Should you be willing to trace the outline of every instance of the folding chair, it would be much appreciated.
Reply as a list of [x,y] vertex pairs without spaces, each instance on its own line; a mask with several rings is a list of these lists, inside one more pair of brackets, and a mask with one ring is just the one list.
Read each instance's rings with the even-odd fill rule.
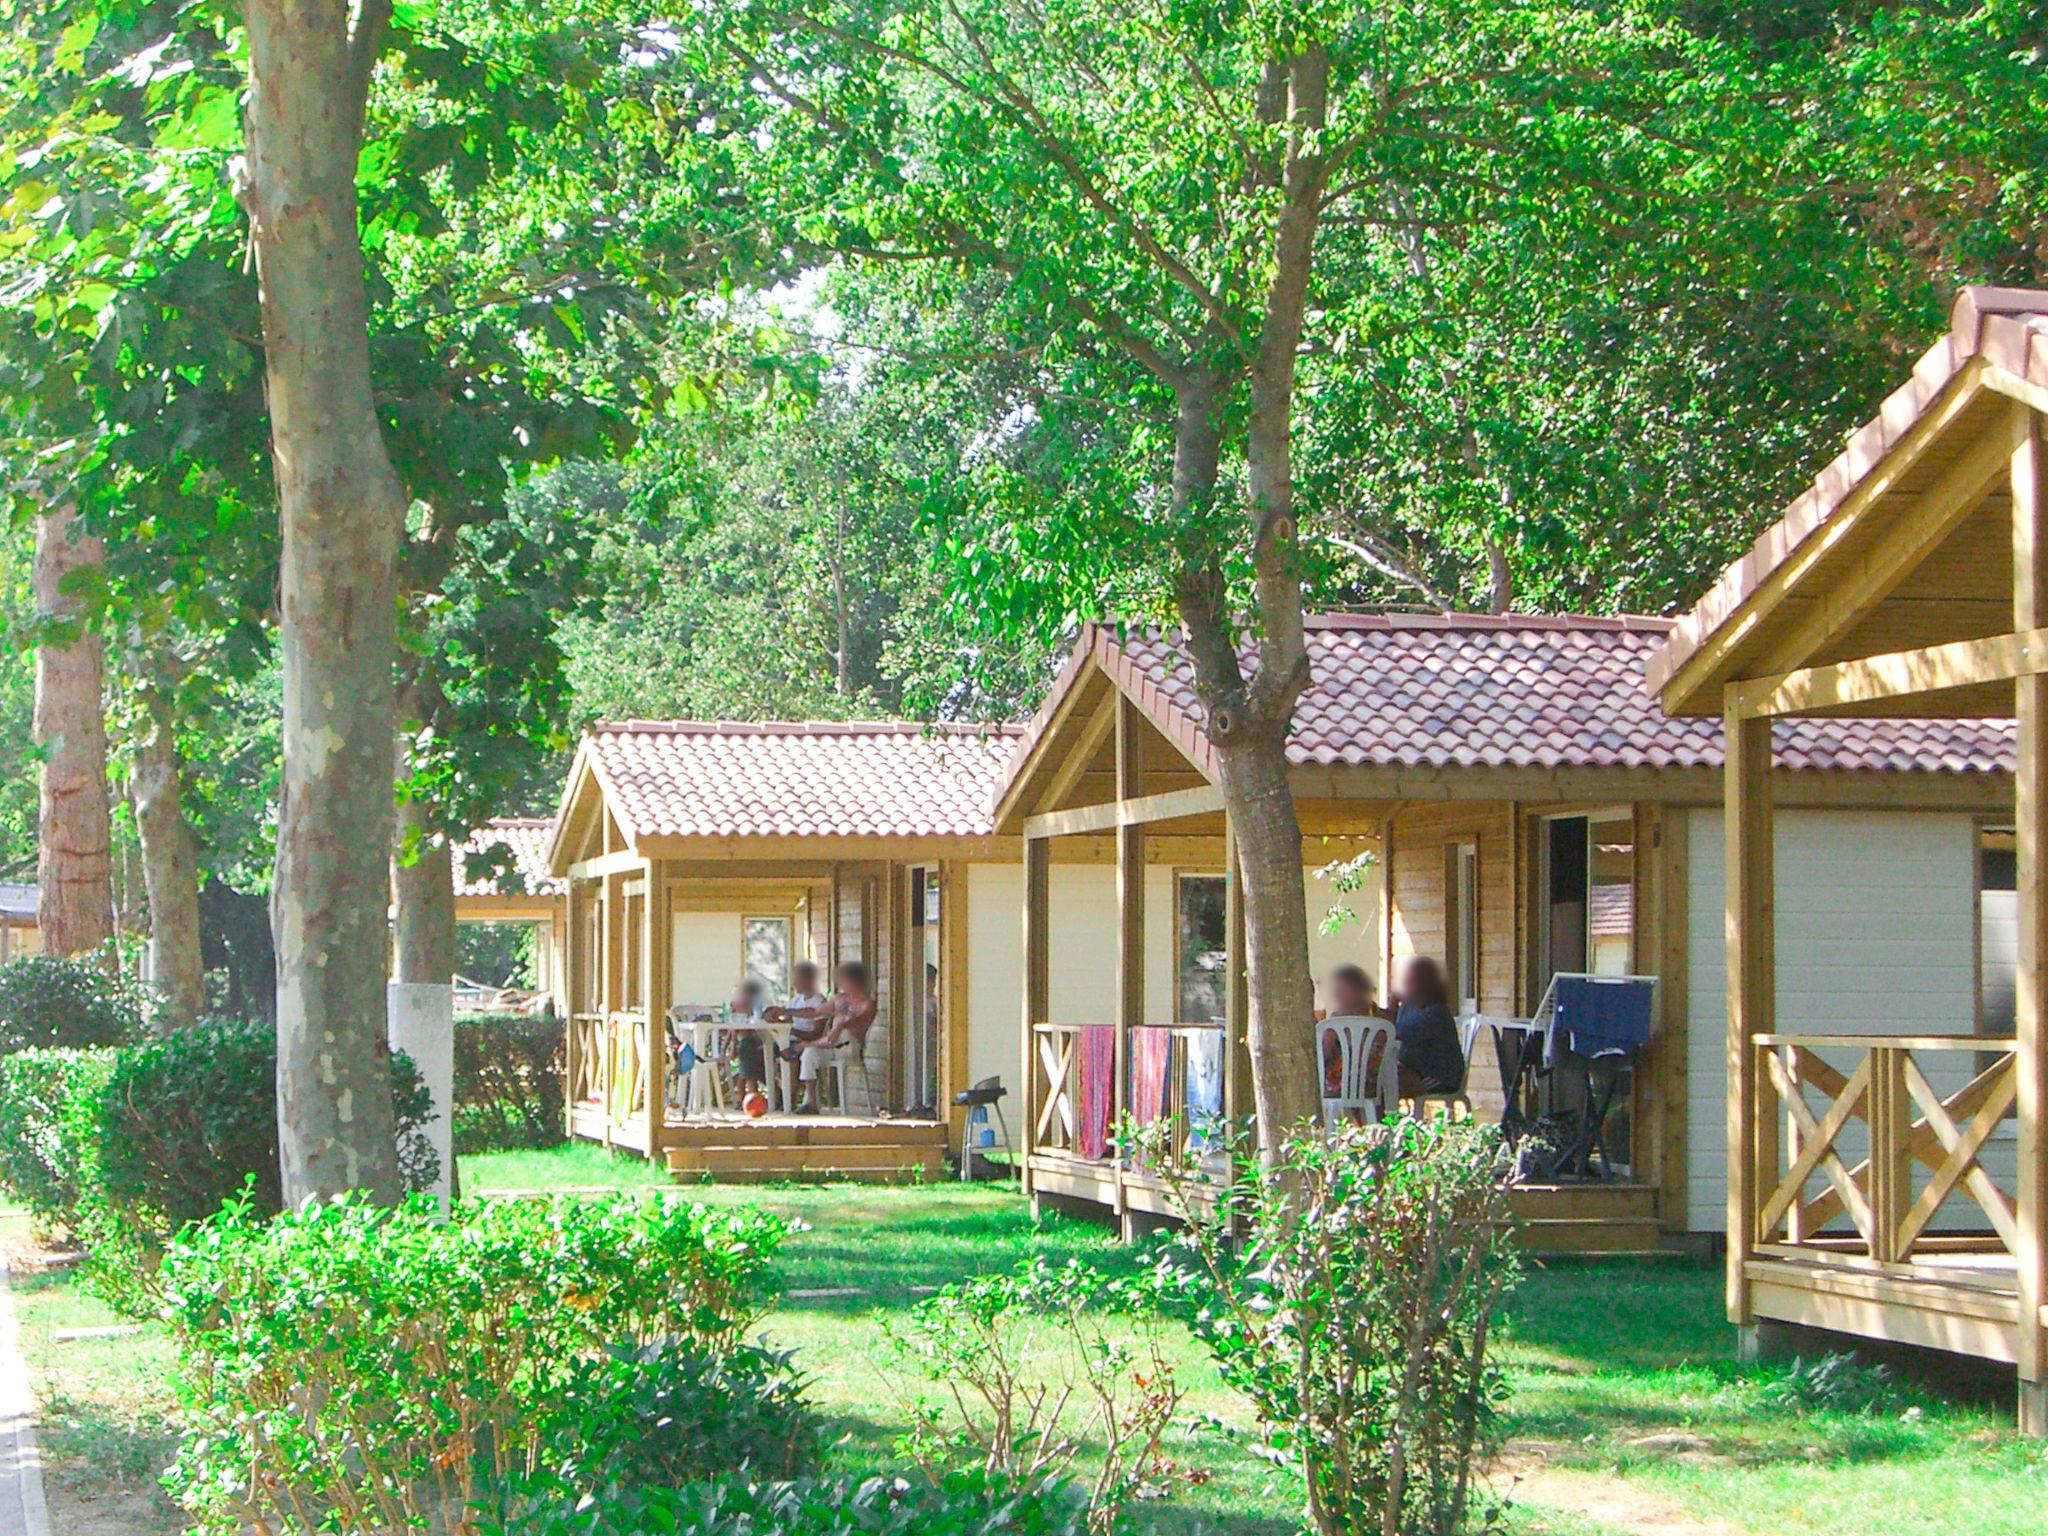
[[1604,1131],[1625,1070],[1633,1065],[1651,1033],[1655,1007],[1656,977],[1635,975],[1609,976],[1586,973],[1556,973],[1547,988],[1534,1021],[1545,1031],[1547,1064],[1555,1084],[1558,1065],[1574,1067],[1585,1075],[1586,1092],[1569,1142],[1548,1165],[1549,1178],[1566,1172],[1589,1177],[1596,1159],[1601,1179],[1613,1177]]

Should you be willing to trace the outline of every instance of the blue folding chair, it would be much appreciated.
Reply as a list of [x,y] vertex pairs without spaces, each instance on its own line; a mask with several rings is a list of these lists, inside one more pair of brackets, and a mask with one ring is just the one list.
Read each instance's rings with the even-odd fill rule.
[[1586,1095],[1571,1139],[1547,1169],[1551,1178],[1567,1174],[1590,1177],[1596,1159],[1601,1179],[1613,1177],[1604,1130],[1624,1075],[1650,1038],[1655,1012],[1656,978],[1645,976],[1609,976],[1584,973],[1554,974],[1537,1013],[1537,1025],[1546,1027],[1546,1062],[1553,1073],[1561,1065],[1584,1073]]

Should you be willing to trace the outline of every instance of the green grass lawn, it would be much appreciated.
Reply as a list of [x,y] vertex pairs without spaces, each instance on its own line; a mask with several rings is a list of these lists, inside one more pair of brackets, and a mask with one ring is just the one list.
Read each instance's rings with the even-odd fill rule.
[[[1516,1300],[1503,1356],[1512,1374],[1510,1466],[1551,1468],[1522,1483],[1511,1527],[1530,1536],[1613,1536],[1614,1531],[1672,1529],[1679,1515],[1724,1530],[1880,1536],[2035,1536],[2048,1526],[2048,1452],[2010,1434],[2010,1404],[1893,1386],[1873,1412],[1811,1409],[1786,1396],[1783,1367],[1737,1368],[1721,1312],[1719,1267],[1637,1262],[1533,1268]],[[763,1327],[769,1341],[796,1351],[817,1403],[833,1422],[831,1461],[848,1470],[891,1456],[916,1384],[892,1367],[881,1324],[942,1284],[1012,1267],[1030,1254],[1119,1265],[1137,1261],[1098,1225],[1053,1217],[1034,1225],[1022,1199],[998,1186],[873,1187],[693,1187],[686,1198],[761,1205],[802,1223],[778,1263],[784,1296]],[[56,1344],[55,1330],[111,1321],[64,1276],[18,1278],[26,1346],[52,1394],[46,1436],[61,1479],[125,1491],[123,1523],[59,1526],[57,1536],[172,1530],[170,1511],[138,1492],[169,1450],[165,1349],[155,1336]],[[1161,1536],[1222,1532],[1275,1536],[1292,1528],[1286,1479],[1210,1434],[1174,1445],[1177,1460],[1205,1476],[1144,1513]],[[471,1193],[542,1188],[657,1185],[645,1165],[585,1147],[464,1159],[463,1182]],[[1176,1335],[1170,1348],[1195,1410],[1241,1426],[1246,1417],[1192,1341]],[[1564,1485],[1601,1488],[1624,1514],[1591,1519],[1545,1502]]]

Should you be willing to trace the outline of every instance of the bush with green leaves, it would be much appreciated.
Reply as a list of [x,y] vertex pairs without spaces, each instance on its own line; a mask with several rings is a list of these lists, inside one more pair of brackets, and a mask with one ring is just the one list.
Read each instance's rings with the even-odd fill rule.
[[980,1469],[961,1468],[934,1482],[878,1476],[765,1483],[736,1478],[699,1482],[675,1490],[647,1485],[617,1487],[575,1504],[558,1501],[525,1508],[502,1527],[506,1536],[1090,1536],[1089,1502],[1082,1488],[1056,1479],[1022,1482]]
[[1101,1533],[1116,1528],[1132,1501],[1157,1492],[1175,1473],[1162,1448],[1184,1394],[1163,1344],[1153,1287],[1109,1277],[1077,1259],[1057,1268],[1038,1258],[1012,1275],[990,1275],[947,1287],[917,1305],[904,1323],[883,1325],[898,1361],[909,1366],[938,1399],[912,1395],[905,1403],[915,1427],[903,1447],[934,1484],[964,1466],[1022,1487],[1070,1479],[1084,1445],[1094,1452],[1097,1470],[1087,1489],[1091,1528]]
[[[561,1403],[611,1351],[669,1343],[715,1356],[730,1355],[766,1306],[766,1272],[787,1224],[760,1212],[623,1196],[604,1201],[501,1201],[459,1206],[445,1223],[424,1197],[392,1212],[355,1200],[306,1206],[269,1219],[247,1202],[182,1231],[158,1276],[175,1353],[184,1445],[166,1480],[201,1532],[447,1529],[476,1519],[500,1524],[510,1501],[559,1485],[547,1463],[563,1456]],[[568,1460],[605,1456],[572,1446]]]
[[1866,1416],[1895,1410],[1903,1396],[1892,1372],[1883,1364],[1864,1362],[1851,1352],[1827,1352],[1811,1359],[1796,1357],[1762,1383],[1758,1396],[1768,1406],[1803,1412],[1828,1412]]
[[42,1230],[73,1225],[96,1157],[97,1113],[100,1095],[114,1068],[112,1049],[29,1048],[0,1056],[0,1176]]
[[[159,1245],[184,1224],[211,1216],[248,1189],[258,1209],[275,1212],[283,1203],[276,1106],[275,1026],[259,1021],[215,1019],[120,1050],[99,1101],[96,1153],[100,1190],[111,1216],[149,1245]],[[402,1164],[408,1188],[426,1188],[438,1172],[436,1155],[422,1130],[431,1109],[430,1091],[409,1058],[394,1053],[390,1065]]]
[[566,1066],[565,1021],[545,1015],[478,1014],[460,1016],[455,1020],[453,1070],[453,1131],[455,1151],[462,1153],[548,1147],[566,1140],[564,1076]]
[[0,969],[0,1054],[35,1048],[82,1049],[122,1046],[142,1037],[145,1029],[149,993],[124,975],[91,959],[65,959],[50,954],[18,958]]
[[1441,1116],[1305,1133],[1287,1142],[1270,1167],[1232,1151],[1238,1173],[1222,1200],[1185,1170],[1168,1174],[1187,1227],[1160,1279],[1230,1384],[1251,1402],[1269,1450],[1299,1470],[1308,1526],[1322,1536],[1448,1536],[1465,1529],[1474,1511],[1473,1473],[1497,1440],[1505,1382],[1490,1352],[1502,1305],[1518,1270],[1506,1192],[1508,1159],[1497,1130]]
[[746,1473],[756,1478],[789,1479],[811,1470],[818,1452],[819,1421],[806,1400],[789,1355],[745,1344],[714,1349],[696,1341],[665,1338],[641,1345],[621,1344],[571,1367],[553,1402],[544,1437],[544,1475],[566,1491],[584,1494],[614,1486],[677,1486],[727,1473]]

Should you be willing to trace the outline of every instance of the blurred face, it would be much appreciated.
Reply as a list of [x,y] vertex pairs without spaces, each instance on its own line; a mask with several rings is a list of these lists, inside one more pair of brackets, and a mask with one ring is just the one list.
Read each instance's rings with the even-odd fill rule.
[[1329,983],[1330,1012],[1337,1016],[1355,1016],[1369,1012],[1372,1005],[1366,989],[1356,977],[1346,974],[1339,974],[1332,977]]
[[817,991],[818,974],[815,966],[807,963],[800,963],[793,969],[793,987],[799,994],[812,995]]

